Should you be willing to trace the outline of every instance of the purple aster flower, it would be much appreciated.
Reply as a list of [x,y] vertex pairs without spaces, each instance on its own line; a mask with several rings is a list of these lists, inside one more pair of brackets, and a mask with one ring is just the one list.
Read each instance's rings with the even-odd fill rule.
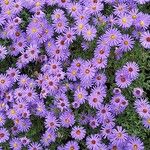
[[90,116],[89,119],[89,123],[90,127],[94,129],[98,127],[100,125],[97,117]]
[[126,147],[125,149],[128,150],[128,149],[139,150],[144,150],[144,146],[142,141],[140,139],[136,137],[133,137],[127,142]]
[[121,93],[121,89],[119,88],[114,88],[113,90],[113,94],[118,95],[122,94]]
[[138,17],[139,13],[138,14],[138,9],[134,8],[136,9],[132,9],[129,13],[133,21],[133,25],[135,23]]
[[75,141],[71,141],[67,142],[64,148],[66,150],[79,150],[80,148],[77,142]]
[[56,138],[56,135],[54,131],[50,130],[46,130],[46,131],[43,135],[41,139],[41,144],[42,142],[43,146],[47,146],[53,142],[55,142]]
[[149,49],[150,47],[150,34],[147,30],[147,32],[142,33],[140,39],[140,41],[143,47],[147,49]]
[[76,15],[79,11],[80,13],[82,9],[82,6],[79,4],[81,3],[76,2],[78,3],[74,2],[72,3],[71,1],[69,4],[68,2],[67,9],[71,14],[73,17],[76,16]]
[[109,56],[110,51],[111,50],[106,47],[102,47],[101,45],[97,45],[99,46],[95,49],[94,53],[95,57],[106,58]]
[[101,131],[102,135],[104,138],[108,138],[109,139],[112,133],[113,128],[114,127],[107,125],[103,127],[102,127]]
[[79,108],[81,104],[76,101],[73,101],[75,102],[71,102],[73,103],[71,104],[74,109],[78,109]]
[[104,36],[104,39],[105,37],[106,41],[110,41],[108,42],[109,46],[114,46],[118,45],[121,41],[121,33],[116,29],[112,28],[112,29],[107,30]]
[[3,143],[9,140],[9,136],[10,136],[8,131],[4,128],[0,128],[0,143]]
[[92,92],[94,93],[91,93],[88,97],[88,102],[90,106],[94,108],[98,108],[101,104],[103,100],[101,96],[96,93]]
[[142,97],[144,92],[142,88],[136,87],[138,88],[134,88],[133,91],[133,95],[137,98],[141,98]]
[[121,39],[121,41],[119,45],[119,48],[123,50],[125,52],[132,50],[134,43],[133,39],[128,35],[126,34],[127,35],[123,35]]
[[58,36],[56,40],[56,46],[61,49],[65,49],[63,50],[67,49],[69,44],[68,43],[66,40],[66,37],[64,36]]
[[[74,29],[76,30],[76,32],[78,35],[81,35],[81,33],[83,33],[83,30],[85,32],[85,31],[88,31],[85,29],[87,24],[87,22],[85,20],[78,20],[76,21],[76,25]],[[93,35],[92,31],[91,32],[88,32],[91,33],[89,36],[87,35],[86,34],[88,34],[88,33],[85,33],[86,39],[92,39],[92,38],[95,38],[93,37],[94,35]],[[89,31],[91,31],[89,30]],[[95,29],[95,28],[94,28]],[[94,30],[95,31],[95,30]]]
[[86,134],[86,130],[82,127],[76,126],[72,128],[71,134],[72,138],[74,138],[76,140],[82,140],[85,136]]
[[123,145],[118,145],[111,143],[110,143],[109,147],[108,145],[109,150],[123,150],[124,149]]
[[117,23],[117,17],[113,16],[115,15],[110,15],[109,17],[108,15],[107,21],[108,19],[108,23],[109,23],[111,27]]
[[140,4],[144,4],[150,0],[137,0],[136,2]]
[[114,13],[115,15],[120,16],[120,15],[125,13],[129,10],[127,10],[127,5],[124,3],[119,3],[116,7],[115,5]]
[[82,125],[84,125],[88,123],[89,121],[89,116],[85,113],[81,113],[80,118],[79,116],[78,122]]
[[20,100],[24,99],[25,97],[25,92],[23,88],[16,88],[14,91],[14,97],[17,101]]
[[115,115],[116,115],[122,112],[125,108],[128,103],[124,96],[120,94],[118,95],[113,96],[113,99],[112,97],[110,108],[111,106],[111,112]]
[[123,50],[117,47],[116,46],[115,50],[114,54],[115,52],[115,58],[118,60],[120,60],[122,57],[124,53]]
[[95,69],[92,65],[91,62],[87,62],[89,61],[86,62],[81,66],[80,71],[80,76],[81,80],[86,80],[84,81],[92,79],[94,77],[95,73]]
[[27,146],[30,142],[30,140],[26,137],[21,137],[20,139],[23,146]]
[[51,0],[53,1],[45,0],[45,3],[51,6],[55,6],[53,5],[57,4],[57,0]]
[[107,58],[95,57],[92,59],[93,66],[97,69],[102,69],[106,68],[107,64]]
[[65,40],[68,44],[72,43],[76,38],[75,33],[75,29],[71,28],[68,28],[65,32],[64,34]]
[[24,95],[26,100],[29,102],[34,101],[34,100],[38,99],[38,96],[34,89],[28,88],[27,87],[24,91]]
[[72,112],[66,111],[67,112],[63,112],[60,116],[61,125],[64,127],[68,128],[74,124],[75,122],[75,118],[73,113]]
[[19,75],[20,73],[18,69],[14,68],[12,68],[10,67],[6,72],[10,79],[15,81],[15,82],[19,79]]
[[0,60],[6,59],[5,58],[7,54],[7,52],[6,48],[0,45]]
[[54,104],[58,109],[60,109],[61,112],[63,112],[63,111],[68,109],[70,106],[70,104],[66,95],[62,93],[63,94],[58,94],[58,96],[56,96],[56,102],[55,100]]
[[138,101],[138,98],[135,102],[135,105],[134,103],[137,112],[141,117],[145,117],[144,118],[149,116],[150,114],[150,106],[148,102],[146,101],[148,100],[143,99],[139,99]]
[[18,83],[20,87],[27,87],[28,86],[28,82],[30,78],[25,74],[21,74],[19,77],[19,79]]
[[141,27],[139,28],[147,29],[150,24],[150,16],[148,14],[144,14],[141,12],[140,12],[136,21],[135,24],[136,27]]
[[100,12],[103,8],[103,3],[102,3],[99,1],[95,2],[97,3],[90,1],[92,2],[87,3],[87,7],[88,7],[87,13],[92,14],[96,14],[100,13]]
[[115,125],[115,120],[114,115],[110,114],[108,115],[104,118],[102,122],[102,126],[107,126],[114,127]]
[[112,134],[110,138],[110,141],[114,144],[119,145],[125,143],[127,140],[128,136],[124,129],[120,126],[117,126],[115,130],[114,128],[112,131]]
[[43,150],[42,146],[40,145],[42,144],[36,143],[31,143],[28,148],[28,150]]
[[14,7],[12,8],[15,10],[12,10],[16,13],[14,14],[17,14],[22,10],[23,6],[23,2],[20,0],[16,0],[13,4]]
[[91,93],[94,93],[100,96],[103,101],[104,96],[105,98],[106,96],[106,86],[102,85],[98,86],[93,88]]
[[111,111],[109,106],[107,105],[103,105],[101,104],[98,109],[97,114],[98,119],[100,123],[104,123],[104,122],[108,117],[109,116],[111,115],[110,111]]
[[22,144],[19,138],[13,138],[9,143],[12,150],[18,150],[22,149]]
[[46,114],[46,108],[44,102],[37,102],[36,105],[37,105],[36,108],[36,113],[35,111],[36,115],[37,115],[41,117],[44,117]]
[[100,86],[105,84],[107,80],[107,78],[105,74],[103,73],[97,73],[94,80],[92,81],[96,83],[96,86]]
[[78,68],[73,66],[72,66],[68,68],[67,73],[67,77],[69,80],[76,81],[78,77]]
[[25,132],[29,131],[30,128],[32,124],[30,120],[31,119],[22,119],[18,125],[18,127],[21,132]]
[[55,130],[60,126],[59,122],[55,116],[53,114],[49,113],[49,115],[48,113],[45,120],[45,124],[46,128],[53,130]]
[[87,11],[88,7],[87,9],[83,9],[80,11],[76,13],[74,19],[75,17],[75,21],[84,21],[82,22],[88,23],[90,17],[88,12]]
[[123,28],[127,28],[131,27],[132,23],[132,19],[130,15],[126,14],[123,14],[119,15],[118,21],[118,25],[122,27]]
[[1,112],[0,115],[0,126],[3,126],[4,125],[6,121],[6,117],[4,113]]
[[128,74],[124,69],[121,69],[117,71],[116,74],[115,80],[118,87],[122,88],[126,88],[130,85],[132,80],[131,79]]
[[11,87],[11,82],[10,78],[6,75],[4,74],[0,74],[0,90],[5,90]]
[[94,24],[95,25],[100,26],[98,25],[102,25],[102,26],[106,24],[107,18],[106,20],[106,16],[105,16],[100,13],[98,13],[96,17],[92,19],[95,19],[93,20]]
[[88,41],[92,41],[96,36],[96,31],[95,27],[88,25],[86,25],[85,29],[83,31],[83,35],[84,39]]
[[87,98],[88,93],[87,92],[86,90],[82,88],[78,88],[75,92],[74,95],[75,101],[76,101],[81,104],[83,104]]
[[150,129],[150,113],[148,116],[142,119],[142,122],[145,128]]
[[52,15],[51,16],[52,20],[57,21],[55,20],[63,19],[65,16],[65,14],[63,10],[59,9],[55,9]]
[[68,25],[67,20],[65,17],[62,19],[61,19],[54,21],[53,25],[55,32],[60,33],[64,32],[67,28],[68,27],[67,23]]
[[134,80],[138,77],[139,73],[139,67],[137,63],[135,62],[127,62],[125,66],[123,67],[131,79]]
[[87,137],[86,142],[87,148],[90,150],[99,150],[101,145],[101,140],[100,142],[101,138],[97,135],[95,134],[96,135],[91,135]]

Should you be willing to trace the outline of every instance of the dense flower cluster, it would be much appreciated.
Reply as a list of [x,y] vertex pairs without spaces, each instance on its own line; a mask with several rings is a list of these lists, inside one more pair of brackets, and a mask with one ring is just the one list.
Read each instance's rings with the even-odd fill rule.
[[[129,134],[122,126],[117,125],[116,120],[117,116],[123,112],[128,105],[129,101],[123,94],[121,90],[130,86],[134,80],[138,78],[140,70],[140,66],[134,61],[125,62],[123,66],[116,71],[114,81],[116,86],[113,90],[113,95],[106,104],[107,94],[107,77],[105,71],[110,53],[114,51],[114,59],[120,59],[126,53],[133,50],[136,41],[140,42],[144,49],[150,49],[150,34],[147,29],[150,24],[150,16],[139,11],[138,4],[144,4],[150,0],[81,0],[77,1],[65,0],[0,0],[1,11],[0,16],[0,38],[12,41],[9,46],[0,45],[0,62],[10,57],[17,61],[3,73],[0,73],[0,144],[8,143],[11,150],[20,150],[25,147],[30,150],[44,150],[49,147],[52,143],[58,142],[64,135],[59,131],[69,129],[68,138],[55,149],[60,150],[78,150],[82,149],[97,150],[144,150],[143,142],[139,138]],[[150,105],[144,97],[142,88],[137,87],[133,91],[133,95],[136,99],[135,104],[135,109],[139,115],[143,120],[144,127],[150,129]],[[27,134],[30,130],[32,126],[32,117],[35,116],[43,120],[44,128],[40,136],[40,140],[35,142],[28,138]],[[72,54],[75,48],[74,43],[81,47],[83,51],[87,51],[93,41],[96,43],[91,59],[73,58]],[[23,21],[19,14],[26,8],[31,16],[26,28],[20,28]],[[113,10],[110,15],[104,15],[105,4],[112,6]],[[29,66],[36,68],[31,74],[25,73]],[[45,9],[49,7],[52,11],[49,17],[45,14]],[[8,120],[12,122],[12,126],[6,128],[5,124]],[[103,29],[103,33],[99,33],[101,26]],[[93,134],[89,134],[89,130],[93,130]],[[81,40],[81,46],[77,43]],[[108,143],[103,141],[108,139]]]

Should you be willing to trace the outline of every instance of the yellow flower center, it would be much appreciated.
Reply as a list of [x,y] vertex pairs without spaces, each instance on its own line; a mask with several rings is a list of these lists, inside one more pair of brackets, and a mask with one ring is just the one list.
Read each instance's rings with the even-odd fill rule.
[[43,108],[39,107],[36,109],[40,112],[43,110],[41,109]]
[[15,110],[12,109],[11,112],[11,114],[15,114],[16,113]]
[[122,133],[118,133],[118,136],[119,138],[122,137]]
[[15,142],[13,146],[15,147],[13,148],[15,148],[19,147],[18,146],[17,142],[16,144]]
[[126,18],[122,18],[122,22],[125,23],[127,22],[127,19]]
[[74,7],[76,6],[72,7],[72,11],[76,11],[76,7]]
[[38,31],[37,30],[36,28],[32,28],[32,32],[34,33]]
[[150,124],[150,118],[148,118],[147,121],[148,124]]
[[73,73],[71,74],[76,75],[76,71],[75,70],[71,72]]
[[78,94],[78,98],[80,99],[84,96],[82,94]]
[[0,116],[0,122],[2,122],[2,118]]
[[83,29],[83,24],[79,24],[79,29]]
[[116,37],[113,33],[113,35],[111,35],[111,39],[116,39]]
[[138,150],[138,148],[137,144],[134,144],[133,149],[134,150]]
[[144,22],[142,21],[140,21],[140,25],[143,26],[144,26]]
[[86,74],[89,74],[90,72],[89,68],[88,70],[87,68],[85,71]]
[[72,146],[71,145],[70,150],[74,150],[76,149]]
[[5,82],[5,80],[3,78],[1,81],[0,79],[0,83],[4,84]]
[[58,27],[62,27],[62,23],[58,23]]
[[92,6],[92,9],[95,10],[96,10],[96,6]]
[[70,121],[69,118],[65,119],[66,124],[67,123],[71,122]]
[[4,2],[7,6],[9,4],[9,0],[5,0]]
[[38,7],[42,4],[40,2],[36,2],[36,6]]
[[49,32],[47,28],[45,31],[46,34]]
[[129,44],[128,41],[124,41],[124,44],[127,45]]
[[87,36],[88,34],[89,36],[92,34],[91,30],[88,30],[87,32]]
[[56,14],[56,17],[57,19],[60,18],[60,14]]
[[51,138],[51,134],[49,134],[48,136],[49,140]]
[[137,17],[138,16],[134,15],[133,14],[132,19],[136,19]]
[[9,10],[5,12],[9,15],[11,14],[11,11]]
[[51,42],[48,42],[48,47],[52,46],[51,45]]

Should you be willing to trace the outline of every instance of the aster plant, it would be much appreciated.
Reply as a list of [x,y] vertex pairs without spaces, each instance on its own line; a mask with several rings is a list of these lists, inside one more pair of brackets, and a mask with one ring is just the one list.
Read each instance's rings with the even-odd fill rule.
[[150,32],[149,34],[150,16],[148,13],[149,0],[81,0],[76,1],[72,0],[1,0],[0,3],[0,149],[5,150],[150,150],[150,104],[148,94],[150,91],[150,80],[149,76],[150,68],[149,54],[150,44]]

